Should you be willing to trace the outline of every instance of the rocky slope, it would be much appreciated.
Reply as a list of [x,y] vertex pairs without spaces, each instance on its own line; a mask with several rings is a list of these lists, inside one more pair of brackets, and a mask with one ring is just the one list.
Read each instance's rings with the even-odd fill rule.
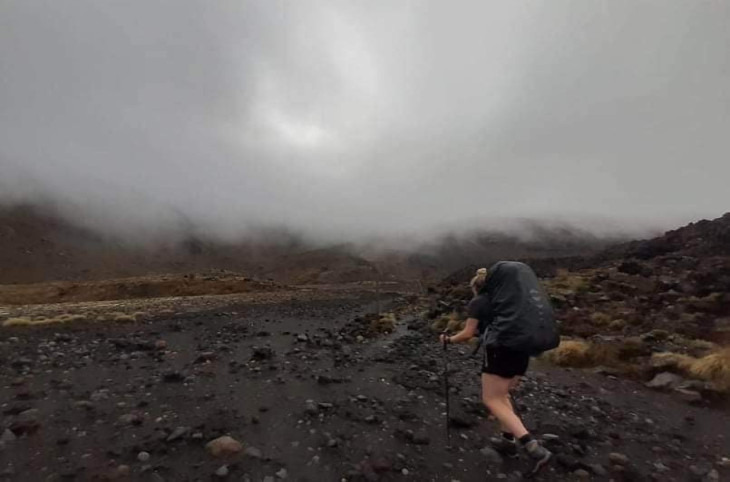
[[[563,335],[574,338],[576,342],[565,344],[562,355],[555,360],[569,365],[588,366],[608,365],[624,373],[648,380],[662,370],[672,370],[686,376],[693,375],[713,385],[700,387],[701,391],[714,392],[727,390],[730,386],[730,357],[723,349],[730,341],[730,213],[714,220],[696,222],[653,239],[616,246],[592,257],[528,261],[545,279],[545,285],[552,299]],[[431,316],[435,318],[459,311],[471,295],[465,284],[473,270],[460,270],[435,289],[441,299],[434,304]],[[694,359],[703,359],[714,364],[710,369],[688,368]],[[674,358],[670,364],[666,352],[691,358]]]
[[[498,430],[479,401],[478,359],[469,357],[467,347],[452,347],[445,355],[429,326],[403,299],[394,299],[395,315],[384,321],[375,314],[374,294],[342,293],[330,300],[311,293],[305,299],[236,302],[198,313],[188,306],[124,324],[75,323],[50,326],[0,328],[0,480],[16,481],[107,480],[163,481],[232,480],[260,482],[299,481],[452,481],[519,480],[529,464],[525,458],[505,460],[489,448],[488,438]],[[526,422],[556,454],[556,460],[537,480],[714,481],[730,476],[729,416],[723,412],[696,407],[620,378],[535,365],[515,396]],[[448,362],[451,408],[451,441],[447,442],[443,377],[444,362]]]

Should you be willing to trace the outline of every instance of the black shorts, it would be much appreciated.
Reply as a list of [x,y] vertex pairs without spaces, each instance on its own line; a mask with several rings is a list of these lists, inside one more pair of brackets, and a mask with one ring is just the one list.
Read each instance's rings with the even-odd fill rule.
[[526,353],[512,350],[505,348],[487,348],[485,358],[482,367],[482,373],[492,374],[505,378],[512,378],[516,376],[522,376],[526,373],[530,359],[530,355]]

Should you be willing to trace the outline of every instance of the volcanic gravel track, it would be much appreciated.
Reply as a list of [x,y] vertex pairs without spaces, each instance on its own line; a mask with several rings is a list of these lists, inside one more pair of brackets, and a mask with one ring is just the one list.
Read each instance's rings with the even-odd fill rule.
[[[469,357],[467,347],[450,347],[452,425],[452,448],[446,447],[442,369],[443,353],[426,321],[403,316],[392,335],[359,339],[367,330],[367,319],[359,318],[378,309],[372,293],[358,298],[254,304],[235,304],[217,311],[123,325],[83,323],[61,326],[3,328],[0,332],[0,441],[0,480],[26,481],[85,480],[131,480],[172,481],[205,480],[297,481],[384,480],[449,481],[519,480],[527,459],[502,461],[485,447],[497,428],[487,417],[479,399],[479,360]],[[726,411],[692,406],[672,396],[646,390],[641,384],[596,374],[535,366],[518,391],[518,405],[528,425],[547,438],[546,443],[557,455],[538,480],[722,480],[730,478],[730,470],[722,457],[730,457],[730,417]],[[214,458],[205,448],[207,442],[225,434],[241,442],[244,450],[227,458]]]

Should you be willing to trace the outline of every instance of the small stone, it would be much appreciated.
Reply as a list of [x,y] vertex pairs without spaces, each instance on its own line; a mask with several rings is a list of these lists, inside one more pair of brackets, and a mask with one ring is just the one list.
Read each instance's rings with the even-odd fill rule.
[[275,475],[280,479],[284,480],[287,479],[288,475],[288,471],[284,468],[282,468],[278,471],[277,471]]
[[592,473],[599,476],[603,476],[607,475],[607,470],[600,464],[588,464],[587,467]]
[[653,466],[657,472],[663,473],[671,469],[659,461],[658,463],[654,463]]
[[136,413],[123,414],[119,419],[119,422],[125,425],[141,425],[143,421],[142,417]]
[[250,446],[244,450],[245,455],[255,459],[261,459],[263,458],[262,451],[256,447]]
[[579,469],[573,472],[573,474],[577,477],[581,479],[589,479],[591,474],[587,471],[583,469]]
[[629,460],[629,459],[626,455],[619,453],[613,452],[609,454],[609,460],[614,464],[624,466],[628,464]]
[[182,383],[185,379],[185,375],[178,371],[168,371],[162,374],[162,380],[167,383]]
[[167,441],[170,442],[174,441],[181,438],[182,437],[188,433],[190,429],[188,427],[184,427],[180,426],[182,427],[178,427],[167,437]]
[[362,343],[364,341],[364,337],[361,335],[357,335],[356,340],[358,343]]
[[229,469],[227,465],[224,465],[220,467],[214,472],[217,477],[224,478],[228,476],[229,474]]
[[17,438],[15,434],[11,431],[9,429],[5,429],[1,436],[0,437],[0,442],[5,443],[9,443],[15,441]]
[[230,436],[222,436],[207,443],[206,448],[211,455],[215,457],[230,455],[238,453],[243,449],[242,444]]
[[492,447],[486,446],[479,451],[484,457],[488,464],[489,465],[501,465],[503,462],[502,456]]
[[409,472],[407,468],[403,468],[401,471],[402,475],[407,476],[409,475]]
[[430,438],[427,432],[423,431],[419,431],[415,433],[414,433],[412,438],[412,442],[417,445],[426,445],[430,444]]
[[155,343],[155,348],[158,350],[165,350],[167,347],[167,342],[164,340],[157,340]]
[[646,383],[647,387],[660,390],[673,388],[679,386],[684,380],[683,378],[675,374],[668,372],[663,372],[656,375],[650,382]]
[[692,404],[701,402],[703,398],[701,394],[696,391],[679,388],[675,389],[675,391],[680,397],[684,401]]
[[308,340],[308,338],[306,334],[300,334],[297,336],[297,340],[301,342],[307,342]]
[[310,399],[305,401],[305,412],[310,415],[316,415],[319,411],[317,404],[312,400]]
[[543,440],[548,441],[555,441],[560,439],[559,435],[548,433],[542,435]]
[[718,471],[715,469],[711,469],[706,476],[706,480],[711,481],[718,481],[720,480]]
[[148,452],[142,451],[140,452],[139,452],[137,456],[137,460],[143,463],[144,463],[150,460],[150,455]]
[[128,477],[131,471],[131,470],[130,466],[126,465],[120,465],[115,469],[114,473],[115,477],[120,478]]

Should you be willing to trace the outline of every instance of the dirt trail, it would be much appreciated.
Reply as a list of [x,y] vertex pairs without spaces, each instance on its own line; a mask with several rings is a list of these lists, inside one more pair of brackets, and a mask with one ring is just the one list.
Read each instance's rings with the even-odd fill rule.
[[[74,324],[0,329],[0,434],[7,438],[0,449],[0,480],[26,481],[47,480],[252,480],[336,481],[377,480],[451,481],[518,480],[526,460],[500,461],[492,452],[481,453],[497,426],[488,420],[479,400],[478,362],[463,346],[451,352],[453,448],[445,445],[444,402],[441,372],[442,352],[425,322],[404,314],[391,336],[360,339],[367,321],[355,318],[378,309],[374,293],[331,293],[316,300],[272,294],[268,302],[233,296],[205,311],[196,311],[128,324]],[[520,389],[518,401],[528,424],[540,434],[552,434],[548,443],[560,457],[538,480],[562,480],[584,477],[594,480],[710,480],[730,477],[730,469],[722,467],[722,457],[730,457],[730,416],[727,411],[694,407],[630,381],[536,365]],[[245,451],[224,459],[213,458],[205,449],[205,443],[226,433],[243,443]]]

